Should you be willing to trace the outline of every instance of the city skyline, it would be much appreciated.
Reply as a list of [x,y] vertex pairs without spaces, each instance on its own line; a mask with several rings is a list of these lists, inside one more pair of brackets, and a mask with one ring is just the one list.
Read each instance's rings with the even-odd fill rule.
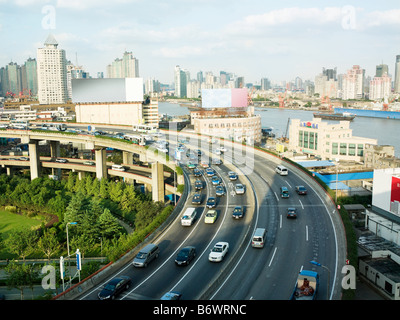
[[[107,66],[126,51],[131,52],[140,62],[140,77],[156,79],[163,83],[169,84],[173,82],[175,65],[179,65],[190,72],[193,79],[198,71],[218,73],[223,70],[244,77],[245,82],[259,83],[263,77],[276,82],[293,80],[298,76],[305,80],[314,80],[315,76],[321,73],[322,68],[337,68],[337,72],[343,74],[355,64],[366,70],[366,76],[374,77],[376,66],[382,63],[389,65],[389,72],[394,79],[396,55],[400,54],[400,49],[394,44],[399,43],[400,13],[395,1],[386,1],[377,5],[370,2],[359,4],[355,1],[336,1],[334,5],[327,1],[304,1],[300,4],[296,1],[285,2],[285,6],[269,1],[193,1],[176,0],[165,3],[158,1],[153,2],[120,0],[111,3],[106,1],[26,0],[11,1],[0,0],[0,41],[5,45],[0,52],[0,65],[4,66],[12,61],[21,64],[29,58],[37,58],[36,53],[50,33],[57,39],[60,48],[66,51],[67,60],[82,66],[94,78],[99,71],[105,74]],[[24,20],[24,24],[14,22]]]

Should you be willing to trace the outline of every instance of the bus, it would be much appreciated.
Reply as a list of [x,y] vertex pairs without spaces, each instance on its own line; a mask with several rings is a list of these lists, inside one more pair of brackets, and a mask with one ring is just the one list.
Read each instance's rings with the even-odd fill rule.
[[66,131],[67,127],[68,126],[64,123],[43,123],[40,129],[44,130],[57,131]]
[[158,131],[158,126],[154,125],[147,125],[143,124],[141,125],[134,125],[133,124],[132,129],[134,132],[145,133],[151,134],[152,133],[157,133]]
[[11,129],[17,129],[28,130],[30,125],[29,120],[11,120],[9,125]]
[[138,135],[125,134],[124,137],[125,140],[127,140],[131,141],[136,144],[138,144],[142,146],[146,145],[145,139],[142,136]]

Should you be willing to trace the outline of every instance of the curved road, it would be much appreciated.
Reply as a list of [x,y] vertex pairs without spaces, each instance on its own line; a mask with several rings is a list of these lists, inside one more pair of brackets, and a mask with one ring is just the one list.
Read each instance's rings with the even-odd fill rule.
[[[131,288],[121,295],[119,299],[159,299],[165,292],[173,290],[183,293],[183,299],[188,300],[202,299],[235,300],[256,299],[260,300],[289,299],[298,273],[302,269],[310,269],[318,271],[321,276],[317,299],[340,299],[338,284],[340,277],[338,271],[344,263],[344,255],[345,250],[342,231],[336,233],[337,224],[332,217],[332,206],[317,187],[315,183],[307,184],[302,175],[290,170],[289,176],[280,176],[275,173],[274,169],[279,160],[271,156],[261,156],[255,153],[253,165],[242,160],[250,158],[251,154],[235,154],[229,146],[227,151],[222,156],[224,164],[212,167],[223,180],[227,194],[219,199],[217,209],[219,213],[217,221],[212,225],[204,224],[205,202],[207,196],[215,195],[215,187],[211,185],[210,178],[203,175],[207,188],[202,191],[203,203],[199,208],[197,221],[190,227],[181,227],[180,222],[180,215],[160,237],[155,240],[161,250],[160,256],[145,269],[139,269],[128,264],[110,277],[104,280],[104,284],[117,275],[128,275],[133,279]],[[175,265],[174,260],[178,250],[187,245],[196,246],[197,256],[188,267],[179,267]],[[212,263],[208,261],[208,252],[217,241],[227,241],[231,245],[228,254],[221,263]],[[249,235],[259,226],[267,227],[268,233],[266,246],[262,249],[251,248]],[[189,194],[185,207],[192,207],[191,202],[195,177],[191,171],[184,168]],[[241,220],[232,220],[231,213],[234,205],[246,205],[246,216]],[[99,285],[81,296],[80,299],[98,299]],[[233,185],[238,182],[246,184],[246,193],[242,195],[234,195]],[[286,211],[289,206],[298,208],[298,218],[290,220],[286,218]],[[233,183],[227,179],[227,172],[235,168],[240,173],[239,180]],[[295,185],[305,185],[308,190],[308,195],[297,195],[294,190]],[[290,194],[288,199],[279,198],[279,189],[282,185],[288,187]],[[310,264],[311,259],[317,261],[328,268],[330,272]],[[192,139],[189,144],[191,149],[206,146]],[[215,146],[208,146],[211,154],[215,151]],[[175,149],[172,143],[170,151]]]

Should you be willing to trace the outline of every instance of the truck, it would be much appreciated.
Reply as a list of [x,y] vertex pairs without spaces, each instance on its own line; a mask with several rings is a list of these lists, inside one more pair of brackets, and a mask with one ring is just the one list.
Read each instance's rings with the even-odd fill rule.
[[319,284],[319,276],[317,272],[308,270],[302,270],[299,274],[290,300],[315,300]]

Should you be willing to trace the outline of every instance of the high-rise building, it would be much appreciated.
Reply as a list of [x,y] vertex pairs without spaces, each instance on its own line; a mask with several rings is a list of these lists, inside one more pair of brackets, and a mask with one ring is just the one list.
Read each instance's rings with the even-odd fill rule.
[[376,66],[376,73],[375,77],[381,77],[386,73],[388,76],[389,74],[389,72],[388,65],[384,64],[381,64]]
[[175,90],[175,96],[180,98],[187,97],[187,92],[188,72],[183,69],[182,70],[178,64],[175,68],[174,78]]
[[398,55],[396,56],[395,71],[394,88],[394,92],[396,93],[400,93],[400,55]]
[[132,52],[124,52],[122,59],[116,58],[111,64],[107,66],[107,78],[135,78],[139,77],[139,61],[133,56]]
[[331,69],[327,69],[323,68],[323,75],[327,76],[327,80],[334,79],[332,80],[337,80],[337,68]]
[[390,94],[391,94],[391,81],[392,83],[391,77],[389,77],[387,73],[385,73],[380,77],[375,77],[370,81],[369,90],[369,99],[372,100],[386,100],[388,99]]
[[261,81],[261,90],[267,90],[271,89],[271,84],[269,79],[267,78],[262,78]]
[[354,65],[352,69],[349,69],[343,77],[343,81],[342,88],[343,89],[342,96],[342,100],[355,99],[360,99],[364,98],[364,86],[365,70],[361,69],[359,65]]
[[66,67],[67,63],[65,50],[61,49],[58,49],[58,43],[52,34],[50,34],[44,44],[44,48],[39,48],[37,51],[37,67],[38,89],[39,104],[61,104],[66,103],[68,99],[67,78],[67,69]]
[[338,86],[338,82],[332,77],[328,78],[329,76],[323,73],[318,75],[315,78],[315,82],[314,93],[318,93],[321,98],[327,97],[332,98],[336,98],[337,96]]
[[22,82],[22,91],[23,95],[37,96],[38,90],[37,69],[37,63],[36,59],[29,58],[21,68]]

